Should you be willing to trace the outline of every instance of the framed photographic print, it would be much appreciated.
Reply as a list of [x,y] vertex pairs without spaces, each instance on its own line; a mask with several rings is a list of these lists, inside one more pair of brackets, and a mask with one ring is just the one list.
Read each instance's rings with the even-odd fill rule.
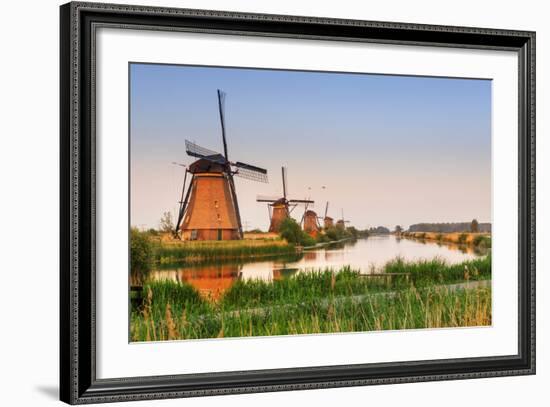
[[535,32],[194,10],[77,2],[61,6],[61,312],[61,400],[73,404],[531,374],[535,374]]

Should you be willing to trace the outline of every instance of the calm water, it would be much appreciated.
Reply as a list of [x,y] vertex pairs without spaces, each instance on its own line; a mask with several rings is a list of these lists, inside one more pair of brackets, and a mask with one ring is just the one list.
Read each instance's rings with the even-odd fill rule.
[[457,263],[479,257],[471,248],[460,247],[455,245],[441,244],[405,239],[399,239],[394,236],[375,236],[340,245],[307,252],[297,256],[244,263],[229,262],[220,264],[188,266],[173,266],[154,271],[151,276],[154,280],[165,280],[184,281],[190,283],[204,295],[216,298],[225,290],[229,288],[236,279],[254,279],[273,280],[297,273],[315,269],[333,268],[338,269],[346,265],[363,273],[370,273],[378,269],[390,260],[398,256],[408,261],[415,261],[423,259],[441,258],[450,263]]

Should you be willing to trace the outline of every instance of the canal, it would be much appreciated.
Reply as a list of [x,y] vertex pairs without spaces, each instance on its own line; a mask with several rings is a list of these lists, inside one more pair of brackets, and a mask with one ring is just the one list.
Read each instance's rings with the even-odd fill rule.
[[172,265],[166,265],[152,272],[150,278],[154,280],[170,280],[189,283],[197,289],[202,295],[216,299],[238,279],[248,279],[275,280],[298,273],[330,268],[337,271],[344,266],[348,266],[365,274],[377,272],[384,264],[393,259],[399,257],[406,261],[417,261],[438,258],[452,264],[476,258],[484,254],[475,251],[471,247],[408,239],[400,239],[393,235],[382,235],[329,246],[324,248],[308,251],[298,255],[277,257],[259,261],[243,262],[228,261],[195,265],[176,264]]

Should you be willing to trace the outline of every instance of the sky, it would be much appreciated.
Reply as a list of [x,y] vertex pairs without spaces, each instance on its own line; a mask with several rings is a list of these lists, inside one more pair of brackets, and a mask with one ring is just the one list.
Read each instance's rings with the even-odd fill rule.
[[[404,227],[421,222],[464,222],[475,218],[482,222],[491,222],[491,80],[253,69],[131,63],[130,68],[130,194],[131,225],[143,228],[157,228],[163,212],[169,211],[176,216],[185,169],[172,163],[191,164],[194,160],[185,153],[185,138],[211,150],[223,152],[216,89],[225,91],[225,120],[229,159],[255,165],[268,170],[269,183],[265,184],[234,177],[244,229],[260,228],[265,231],[270,224],[266,203],[256,203],[256,195],[282,195],[281,166],[288,167],[288,198],[312,198],[315,202],[313,209],[322,217],[329,201],[328,216],[340,219],[342,210],[350,224],[360,229],[381,225],[393,228],[396,224]],[[304,208],[297,207],[292,214],[299,220]]]

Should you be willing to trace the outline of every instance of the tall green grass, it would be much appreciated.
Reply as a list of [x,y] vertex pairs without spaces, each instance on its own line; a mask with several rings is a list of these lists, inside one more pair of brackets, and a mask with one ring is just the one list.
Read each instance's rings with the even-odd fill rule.
[[257,310],[243,310],[239,312],[228,312],[223,309],[201,314],[184,310],[182,314],[173,311],[171,305],[167,304],[163,320],[154,320],[147,315],[144,319],[133,312],[131,322],[131,337],[133,341],[176,339],[188,339],[299,334],[430,328],[473,326],[489,325],[491,321],[491,289],[479,289],[452,291],[444,288],[432,288],[426,289],[417,289],[413,288],[398,292],[394,295],[379,295],[367,296],[359,300],[348,298],[342,301],[331,300],[327,301],[314,300],[280,306],[275,306],[261,312]]
[[228,309],[236,309],[252,307],[258,307],[266,305],[296,303],[338,296],[351,296],[405,287],[408,285],[406,278],[392,277],[388,278],[372,277],[366,277],[348,266],[338,270],[325,269],[321,270],[311,270],[307,272],[296,274],[288,278],[271,282],[262,280],[237,280],[224,294],[221,300],[221,304]]
[[448,264],[444,260],[436,258],[436,259],[413,262],[407,262],[401,258],[397,258],[387,263],[384,268],[384,272],[389,273],[408,273],[410,276],[411,283],[418,287],[433,284],[447,284],[471,280],[482,280],[491,278],[491,255],[476,259],[467,261],[457,264]]
[[416,262],[406,262],[399,258],[387,263],[381,271],[396,274],[388,277],[365,277],[347,266],[337,271],[328,269],[296,274],[288,278],[271,282],[259,280],[237,280],[218,302],[206,301],[191,285],[169,281],[148,282],[143,289],[143,304],[139,307],[133,307],[131,314],[131,338],[136,341],[233,336],[245,336],[356,331],[454,326],[488,325],[491,321],[490,290],[485,288],[451,291],[444,285],[458,282],[491,279],[491,256],[452,265],[438,259]]

